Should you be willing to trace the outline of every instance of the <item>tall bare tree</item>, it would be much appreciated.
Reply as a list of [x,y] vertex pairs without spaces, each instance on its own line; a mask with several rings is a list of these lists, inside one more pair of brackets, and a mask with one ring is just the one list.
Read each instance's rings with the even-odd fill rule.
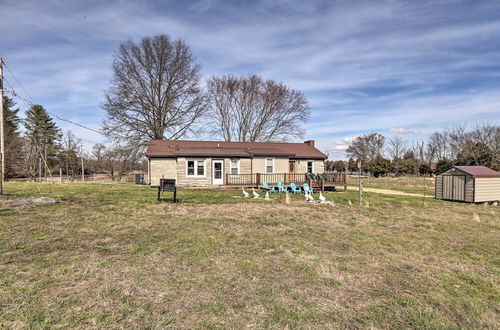
[[385,137],[378,133],[373,133],[365,135],[359,136],[354,139],[351,144],[346,150],[347,155],[361,161],[365,165],[369,162],[373,161],[380,156],[385,142]]
[[130,169],[138,167],[140,158],[143,156],[140,150],[134,146],[130,145],[114,145],[107,147],[102,144],[97,144],[93,146],[91,167],[93,171],[97,172],[104,173],[111,179],[114,181],[119,181]]
[[227,141],[285,141],[303,134],[301,124],[309,118],[310,113],[308,103],[302,92],[292,89],[281,83],[271,80],[266,81],[256,75],[251,75],[247,77],[236,77],[232,76],[212,77],[208,82],[209,111],[214,135]]
[[406,141],[400,136],[395,136],[387,140],[387,152],[389,156],[390,156],[392,160],[401,159],[406,151],[408,147],[408,145]]
[[143,144],[150,139],[178,139],[193,131],[195,123],[200,119],[206,107],[202,91],[199,86],[199,74],[200,66],[196,64],[189,46],[182,40],[173,40],[167,35],[162,34],[152,37],[144,37],[140,43],[129,41],[121,44],[114,58],[112,67],[114,75],[111,86],[105,93],[105,102],[103,106],[107,114],[103,125],[106,133],[111,137],[123,143],[124,138]]
[[68,130],[64,134],[62,138],[61,150],[59,158],[61,162],[61,166],[65,168],[65,174],[69,176],[74,177],[80,168],[79,154],[81,146],[81,140],[76,137],[72,132]]

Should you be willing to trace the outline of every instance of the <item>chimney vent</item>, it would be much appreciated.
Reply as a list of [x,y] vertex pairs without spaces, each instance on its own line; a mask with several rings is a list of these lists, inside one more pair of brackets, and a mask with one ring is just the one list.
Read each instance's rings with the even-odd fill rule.
[[315,147],[315,141],[313,140],[306,140],[308,141],[304,141],[304,143],[309,145],[313,147]]

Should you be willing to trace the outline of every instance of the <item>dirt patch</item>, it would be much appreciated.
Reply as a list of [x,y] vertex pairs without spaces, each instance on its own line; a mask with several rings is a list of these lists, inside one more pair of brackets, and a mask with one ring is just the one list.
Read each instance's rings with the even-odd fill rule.
[[[394,195],[410,196],[415,197],[422,197],[431,198],[434,196],[428,195],[424,196],[423,194],[411,193],[404,192],[395,190],[384,189],[374,188],[369,188],[365,187],[364,186],[363,191],[376,193]],[[358,187],[351,187],[347,186],[348,190],[353,190],[358,191]]]

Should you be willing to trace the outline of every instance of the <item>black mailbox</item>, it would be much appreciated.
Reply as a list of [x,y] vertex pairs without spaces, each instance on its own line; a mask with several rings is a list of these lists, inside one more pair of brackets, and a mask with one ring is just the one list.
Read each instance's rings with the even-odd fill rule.
[[162,200],[161,196],[162,192],[173,192],[173,202],[177,202],[176,189],[176,180],[174,179],[160,179],[160,184],[158,188],[158,201]]

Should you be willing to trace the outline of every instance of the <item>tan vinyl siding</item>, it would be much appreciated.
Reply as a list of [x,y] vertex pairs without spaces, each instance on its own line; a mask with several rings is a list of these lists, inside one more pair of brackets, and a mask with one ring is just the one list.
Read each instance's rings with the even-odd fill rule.
[[313,172],[316,173],[323,173],[324,171],[324,161],[322,160],[313,160],[301,159],[297,159],[296,162],[296,173],[307,173],[307,165],[308,161],[313,161]]
[[[239,159],[239,164],[240,170],[239,174],[251,174],[251,172],[252,162],[250,158],[235,158],[235,159]],[[224,173],[231,173],[231,159],[233,159],[234,158],[225,158],[224,161]]]
[[[212,167],[211,158],[195,157],[190,158],[182,157],[178,157],[177,160],[177,179],[178,177],[177,184],[180,186],[208,186],[212,184],[211,171]],[[192,177],[186,175],[186,160],[205,160],[205,176],[196,176]]]
[[150,161],[151,181],[150,185],[159,185],[159,181],[161,178],[170,179],[177,179],[177,160],[174,158],[151,158]]
[[269,158],[274,159],[274,168],[273,173],[288,173],[289,171],[289,161],[288,157],[256,157],[254,158],[253,159],[253,173],[266,173],[266,159]]
[[324,173],[324,161],[322,160],[314,160],[314,169],[315,173]]
[[442,175],[437,175],[435,179],[435,198],[438,199],[442,199]]
[[499,201],[500,201],[500,178],[476,178],[475,187],[475,202]]
[[471,175],[467,175],[466,177],[465,192],[465,201],[468,202],[474,202],[474,180],[475,180]]

